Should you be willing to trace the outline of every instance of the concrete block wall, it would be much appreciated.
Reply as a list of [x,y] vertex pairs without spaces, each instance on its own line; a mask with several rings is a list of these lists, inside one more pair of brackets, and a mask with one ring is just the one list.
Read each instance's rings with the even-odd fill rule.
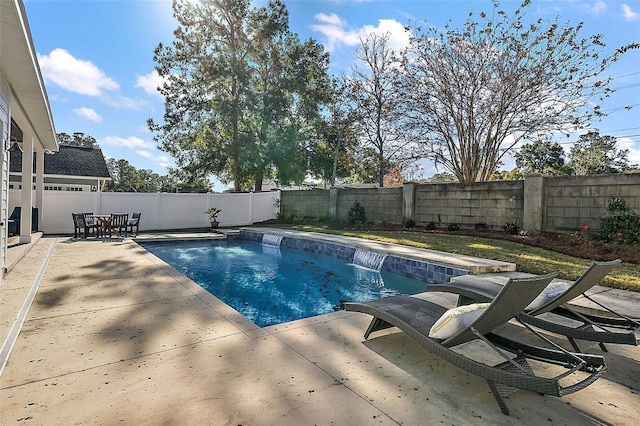
[[415,185],[415,220],[417,224],[427,224],[433,222],[440,227],[452,224],[456,224],[463,228],[474,228],[477,223],[485,224],[490,229],[499,229],[507,221],[522,225],[523,213],[523,181],[499,181],[493,182],[454,184],[449,183],[437,184]]
[[423,184],[408,183],[398,188],[367,188],[363,189],[333,188],[329,190],[299,191],[282,191],[281,211],[306,216],[328,213],[330,217],[345,221],[349,210],[356,200],[364,206],[368,221],[374,222],[401,223],[409,218],[419,225],[425,225],[433,222],[442,227],[455,223],[464,228],[472,228],[478,223],[486,224],[489,229],[500,229],[505,222],[514,222],[529,231],[572,232],[586,225],[594,230],[598,229],[607,205],[612,197],[624,198],[631,208],[640,214],[640,174],[617,174],[610,175],[551,177],[540,175],[529,175],[519,181],[499,181],[476,183]]
[[314,217],[318,215],[325,215],[330,213],[329,209],[330,205],[330,190],[294,190],[292,191],[282,191],[280,209],[281,212],[291,213],[296,216],[309,217]]
[[610,175],[574,176],[546,178],[546,201],[545,230],[554,232],[572,231],[577,230],[586,225],[593,229],[598,229],[600,225],[600,219],[605,215],[606,209],[611,198],[623,198],[631,208],[640,214],[640,174],[618,174]]
[[403,222],[403,212],[402,207],[403,187],[396,187],[394,188],[372,188],[354,189],[350,188],[340,189],[333,189],[337,197],[337,201],[336,216],[338,220],[346,221],[348,217],[348,212],[357,200],[364,208],[368,221],[399,224]]

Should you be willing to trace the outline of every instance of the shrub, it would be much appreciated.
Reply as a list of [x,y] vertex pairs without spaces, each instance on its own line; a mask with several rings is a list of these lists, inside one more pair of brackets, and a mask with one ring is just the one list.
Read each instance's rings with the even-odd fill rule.
[[590,240],[591,238],[588,225],[583,225],[580,230],[574,232],[570,234],[569,235],[569,242],[578,243],[579,243]]
[[455,223],[452,223],[448,225],[447,228],[448,231],[456,231],[460,230],[460,226],[459,225]]
[[520,227],[514,222],[505,222],[505,223],[502,227],[505,231],[506,232],[512,235],[518,235],[520,231]]
[[295,213],[287,212],[279,212],[277,215],[277,220],[281,222],[287,223],[296,222],[301,222],[305,221],[305,220],[304,216],[298,215],[293,214]]
[[366,213],[364,207],[356,200],[353,204],[348,213],[348,223],[352,225],[357,222],[366,222],[367,218],[366,217]]
[[437,228],[437,226],[435,222],[430,222],[426,225],[426,229],[429,230],[436,230]]
[[480,231],[486,231],[488,228],[486,223],[476,223],[475,226],[475,230]]
[[415,221],[411,219],[409,219],[404,222],[404,224],[405,228],[410,229],[415,227],[416,225]]
[[314,222],[328,222],[330,218],[330,215],[327,213],[318,213],[320,214],[316,214],[313,219]]
[[600,236],[603,240],[616,243],[631,244],[640,242],[640,215],[628,206],[625,200],[620,198],[612,198],[608,205],[605,216],[601,218],[600,232]]
[[278,212],[277,215],[277,220],[287,222],[292,221],[294,216],[293,213],[287,212]]

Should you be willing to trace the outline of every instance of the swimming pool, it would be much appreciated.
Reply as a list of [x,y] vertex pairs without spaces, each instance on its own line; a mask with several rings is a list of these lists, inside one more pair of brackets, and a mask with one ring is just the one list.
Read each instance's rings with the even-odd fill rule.
[[144,248],[166,262],[261,327],[267,326],[328,313],[341,309],[341,301],[365,301],[398,294],[414,294],[425,291],[425,282],[388,272],[366,269],[343,260],[315,253],[283,247],[277,247],[246,240],[204,240],[200,241],[158,242],[140,243]]

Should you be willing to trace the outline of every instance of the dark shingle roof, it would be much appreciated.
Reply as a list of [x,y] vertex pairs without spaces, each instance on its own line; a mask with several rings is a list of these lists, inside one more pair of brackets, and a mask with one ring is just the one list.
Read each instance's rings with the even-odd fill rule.
[[[64,145],[59,145],[59,151],[52,154],[45,154],[44,159],[44,175],[51,175],[84,176],[92,177],[111,178],[103,155],[101,149]],[[16,173],[21,173],[22,157],[22,153],[18,150],[10,150],[10,171]]]

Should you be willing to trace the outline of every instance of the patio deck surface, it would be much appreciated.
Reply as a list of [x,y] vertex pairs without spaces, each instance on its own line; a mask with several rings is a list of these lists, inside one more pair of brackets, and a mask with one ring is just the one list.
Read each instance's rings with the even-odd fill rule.
[[[18,260],[0,285],[0,339],[8,336],[34,283],[40,284],[20,333],[0,378],[0,424],[38,425],[69,424],[174,424],[249,425],[490,424],[494,425],[591,424],[640,425],[640,348],[609,345],[610,352],[605,353],[609,370],[591,386],[561,399],[520,391],[508,398],[511,416],[503,415],[484,381],[430,354],[397,329],[381,332],[365,342],[362,337],[371,317],[346,311],[264,328],[258,327],[130,240],[74,240],[68,237],[43,237],[27,247],[11,247],[9,257]],[[615,293],[625,300],[624,305],[637,313],[640,295]],[[434,293],[423,296],[453,307],[454,296]],[[477,341],[461,348],[482,357],[485,348]],[[603,354],[595,344],[584,344],[591,353]]]

